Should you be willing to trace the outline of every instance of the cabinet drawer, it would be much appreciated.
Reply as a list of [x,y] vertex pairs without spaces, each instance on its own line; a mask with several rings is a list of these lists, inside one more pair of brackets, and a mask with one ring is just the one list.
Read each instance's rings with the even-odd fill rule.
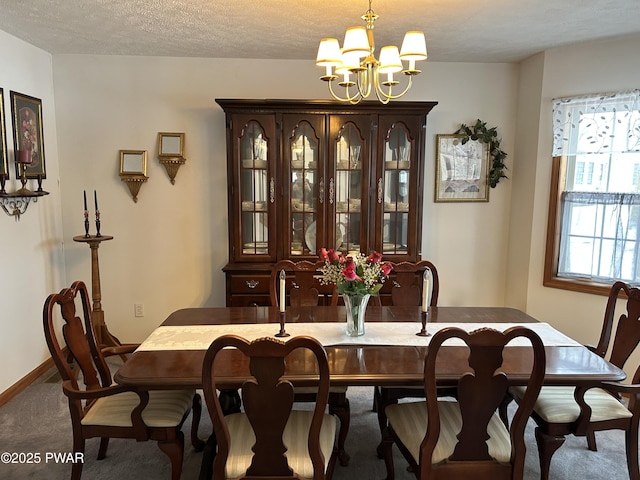
[[234,294],[240,293],[247,294],[258,294],[262,293],[267,294],[269,293],[269,287],[270,275],[231,275],[231,293]]
[[270,300],[268,295],[231,295],[231,305],[229,306],[236,307],[259,306],[270,306]]

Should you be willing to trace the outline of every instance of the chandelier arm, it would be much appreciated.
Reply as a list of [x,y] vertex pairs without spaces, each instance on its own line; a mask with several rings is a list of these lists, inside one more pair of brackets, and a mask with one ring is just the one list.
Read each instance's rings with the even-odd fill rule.
[[[391,98],[383,92],[379,82],[379,73],[377,69],[375,72],[375,76],[372,83],[374,83],[374,90],[377,98],[380,103],[384,104],[388,104]],[[389,90],[389,96],[391,93],[392,87],[390,85]]]
[[357,103],[359,102],[358,97],[358,95],[351,97],[349,93],[349,87],[346,87],[346,91],[347,97],[345,98],[340,97],[340,96],[335,93],[332,87],[333,82],[332,80],[327,82],[329,87],[329,90],[334,99],[338,100],[338,101],[354,103],[354,99],[356,104]]
[[[374,72],[372,64],[368,64],[366,70],[361,71],[357,73],[356,78],[356,82],[359,93],[362,98],[367,98],[371,93],[371,84],[374,83],[370,80],[377,78],[377,68]],[[366,85],[366,90],[363,91],[362,84]]]
[[[412,80],[413,76],[409,76],[408,84],[402,92],[398,94],[394,95],[391,94],[392,88],[390,85],[388,93],[384,92],[378,82],[376,82],[376,92],[377,94],[379,89],[379,91],[382,96],[388,100],[383,103],[388,103],[388,101],[397,99],[402,97],[408,92],[412,85]],[[381,98],[378,96],[379,100]]]

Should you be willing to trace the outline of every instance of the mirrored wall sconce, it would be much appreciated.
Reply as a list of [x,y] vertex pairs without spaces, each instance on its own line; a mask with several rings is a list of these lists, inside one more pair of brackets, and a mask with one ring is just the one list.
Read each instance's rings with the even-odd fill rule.
[[148,179],[146,175],[147,167],[147,151],[143,150],[120,150],[120,166],[119,175],[122,181],[126,183],[132,196],[134,202],[137,203],[137,198],[140,188]]
[[175,178],[179,168],[187,161],[184,157],[184,147],[185,133],[174,133],[160,132],[158,135],[158,158],[160,163],[164,165],[171,182],[171,184],[175,184]]
[[18,150],[16,153],[16,162],[20,176],[21,188],[12,193],[7,193],[5,189],[5,184],[8,179],[8,172],[4,169],[0,170],[0,205],[6,214],[14,217],[17,222],[20,218],[20,216],[26,212],[28,207],[31,202],[35,203],[39,197],[50,194],[42,189],[42,183],[43,175],[37,175],[38,190],[34,191],[27,188],[27,168],[32,162],[32,152],[29,150]]

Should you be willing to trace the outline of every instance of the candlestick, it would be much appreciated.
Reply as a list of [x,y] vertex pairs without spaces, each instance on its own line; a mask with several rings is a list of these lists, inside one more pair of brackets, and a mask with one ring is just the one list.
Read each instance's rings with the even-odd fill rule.
[[428,312],[424,309],[421,314],[421,330],[415,335],[425,337],[432,335],[427,332],[426,328],[426,324],[428,319]]
[[288,337],[291,335],[285,331],[285,322],[286,314],[284,311],[280,311],[279,315],[280,317],[280,331],[273,336],[281,338],[284,337]]
[[84,192],[83,190],[84,202],[84,223],[85,233],[84,237],[88,238],[90,237],[89,230],[89,213],[87,205],[86,193],[86,189]]
[[280,285],[280,292],[279,309],[281,313],[285,312],[286,306],[286,275],[284,270],[281,270],[279,275]]

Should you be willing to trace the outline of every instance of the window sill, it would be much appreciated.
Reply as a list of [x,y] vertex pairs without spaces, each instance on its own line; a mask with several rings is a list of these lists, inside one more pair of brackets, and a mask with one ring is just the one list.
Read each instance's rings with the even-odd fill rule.
[[611,284],[600,283],[588,280],[583,280],[571,278],[559,277],[552,277],[550,278],[545,278],[542,284],[546,287],[556,288],[561,289],[597,295],[608,296],[611,288]]

